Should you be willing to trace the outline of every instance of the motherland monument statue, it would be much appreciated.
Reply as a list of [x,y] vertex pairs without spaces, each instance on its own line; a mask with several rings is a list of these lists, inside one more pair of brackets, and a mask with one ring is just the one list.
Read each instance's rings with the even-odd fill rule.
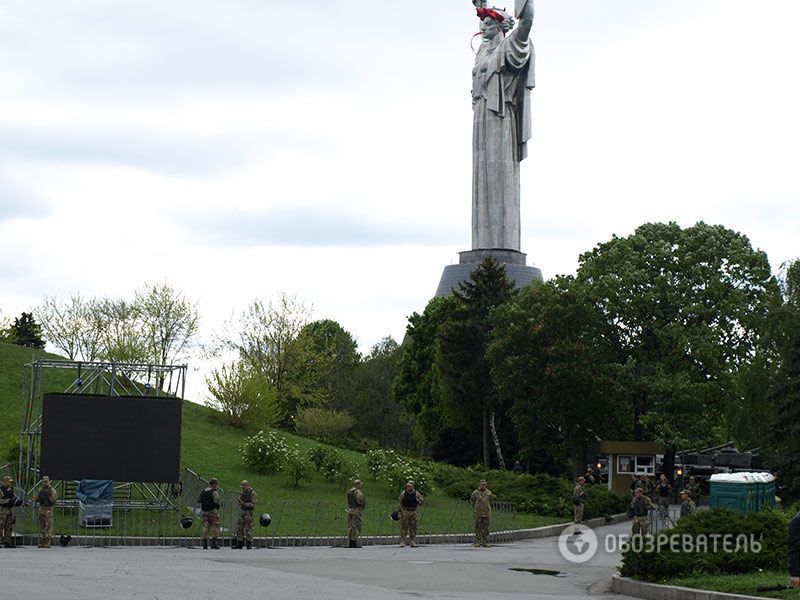
[[527,155],[527,144],[531,137],[532,126],[530,92],[535,86],[534,51],[530,36],[534,15],[533,0],[516,0],[514,16],[502,9],[488,6],[486,0],[473,0],[480,23],[481,42],[472,72],[473,137],[472,144],[472,250],[460,253],[460,263],[445,268],[436,295],[445,296],[465,281],[480,262],[489,256],[505,265],[508,276],[520,287],[534,280],[542,280],[541,270],[526,265],[526,255],[521,252],[520,179],[520,163]]

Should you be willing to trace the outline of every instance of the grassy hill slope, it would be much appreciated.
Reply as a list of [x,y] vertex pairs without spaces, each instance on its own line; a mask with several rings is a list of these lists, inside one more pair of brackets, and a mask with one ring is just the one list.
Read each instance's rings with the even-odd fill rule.
[[[302,482],[298,488],[291,487],[282,474],[261,475],[253,472],[243,465],[239,449],[245,436],[256,432],[236,429],[225,425],[217,412],[207,407],[186,401],[183,412],[182,465],[206,478],[217,477],[224,489],[237,490],[242,479],[248,479],[263,497],[268,497],[271,501],[288,500],[300,502],[344,502],[344,492],[341,485],[327,481],[315,473],[312,482]],[[29,371],[23,367],[26,362],[44,356],[54,358],[59,357],[0,342],[0,449],[4,454],[10,445],[18,440],[21,404]],[[366,467],[365,455],[347,450],[336,449],[341,455],[359,466],[359,477],[363,480],[368,500],[373,507],[394,502],[400,490],[393,490],[371,478]],[[442,493],[435,491],[427,496],[427,512],[446,515],[457,509],[462,512],[465,506]],[[62,392],[70,385],[74,373],[67,371],[47,370],[43,388],[45,392]],[[558,522],[562,519],[519,513],[515,520],[515,527],[531,527]],[[289,444],[297,444],[304,452],[320,443],[281,431]],[[6,462],[0,455],[0,465]]]

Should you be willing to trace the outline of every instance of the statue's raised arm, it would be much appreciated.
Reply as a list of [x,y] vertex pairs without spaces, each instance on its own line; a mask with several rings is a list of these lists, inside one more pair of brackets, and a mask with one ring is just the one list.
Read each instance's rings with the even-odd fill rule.
[[533,24],[534,14],[533,0],[516,0],[515,14],[519,22],[517,29],[517,38],[521,41],[528,39]]

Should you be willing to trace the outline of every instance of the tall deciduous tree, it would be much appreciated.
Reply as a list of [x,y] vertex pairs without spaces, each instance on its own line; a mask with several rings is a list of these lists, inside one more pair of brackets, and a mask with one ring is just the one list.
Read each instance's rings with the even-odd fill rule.
[[481,460],[486,467],[491,466],[493,444],[498,462],[502,467],[504,460],[496,433],[495,413],[505,414],[507,407],[502,406],[493,384],[489,365],[486,359],[486,350],[494,326],[489,318],[491,310],[508,302],[513,294],[513,283],[507,279],[504,266],[491,259],[487,259],[478,266],[456,294],[459,300],[454,311],[449,314],[439,330],[439,352],[437,360],[442,376],[446,412],[451,421],[459,422],[480,440]]
[[360,360],[356,342],[350,333],[343,329],[339,323],[331,320],[321,320],[309,323],[303,327],[293,343],[297,349],[297,358],[290,371],[290,377],[294,383],[293,387],[297,395],[295,402],[299,406],[326,405],[338,410],[352,410],[350,395],[353,375]]
[[393,397],[398,404],[415,417],[415,437],[423,450],[428,449],[438,441],[440,433],[446,426],[442,403],[442,387],[441,374],[436,361],[439,343],[439,330],[449,314],[454,310],[458,303],[457,298],[453,295],[441,298],[435,298],[429,302],[422,314],[414,313],[410,316],[399,362],[397,375],[392,388]]
[[37,309],[35,313],[42,326],[43,334],[46,340],[62,352],[71,360],[94,361],[101,352],[101,347],[103,320],[97,306],[98,301],[85,299],[77,293],[63,301],[55,297],[45,296],[42,303]]
[[134,300],[144,327],[144,334],[149,353],[160,366],[177,362],[184,357],[197,333],[199,322],[199,316],[196,304],[186,299],[182,293],[166,283],[152,285],[146,284],[143,290],[137,292]]
[[312,311],[311,307],[295,297],[281,292],[274,300],[266,302],[259,299],[253,301],[236,322],[230,324],[229,329],[237,332],[232,336],[224,335],[221,341],[223,346],[235,351],[247,365],[260,371],[274,388],[280,405],[286,417],[291,417],[292,399],[298,395],[291,377],[292,371],[302,356],[301,346],[294,343],[304,325],[310,321]]
[[399,369],[399,363],[402,350],[394,339],[387,337],[374,346],[355,370],[352,388],[353,405],[351,411],[356,420],[356,431],[360,435],[377,440],[381,446],[410,450],[413,446],[412,430],[413,426],[413,419],[393,397],[392,388]]
[[578,279],[590,292],[592,298],[616,333],[615,343],[626,358],[632,385],[632,416],[636,439],[647,437],[663,443],[670,449],[665,460],[665,470],[671,473],[674,450],[690,442],[694,444],[713,439],[725,402],[731,401],[736,387],[733,382],[735,373],[752,359],[765,318],[769,298],[775,287],[766,254],[753,249],[746,236],[719,226],[712,226],[701,222],[684,230],[675,223],[643,225],[627,238],[613,238],[580,257]]
[[576,477],[584,473],[586,449],[599,438],[611,439],[619,435],[626,405],[619,378],[621,367],[608,324],[601,313],[571,277],[558,277],[542,285],[526,287],[510,302],[498,308],[492,315],[495,326],[488,352],[495,387],[504,404],[509,406],[526,460],[542,463],[543,455],[553,457],[556,464],[570,461]]

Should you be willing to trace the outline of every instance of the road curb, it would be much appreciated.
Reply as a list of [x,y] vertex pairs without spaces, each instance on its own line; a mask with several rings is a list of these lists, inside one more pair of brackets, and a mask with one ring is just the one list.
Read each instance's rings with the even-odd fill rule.
[[615,593],[642,598],[646,600],[763,600],[763,597],[726,593],[706,590],[650,583],[623,577],[618,573],[612,577],[612,589]]

